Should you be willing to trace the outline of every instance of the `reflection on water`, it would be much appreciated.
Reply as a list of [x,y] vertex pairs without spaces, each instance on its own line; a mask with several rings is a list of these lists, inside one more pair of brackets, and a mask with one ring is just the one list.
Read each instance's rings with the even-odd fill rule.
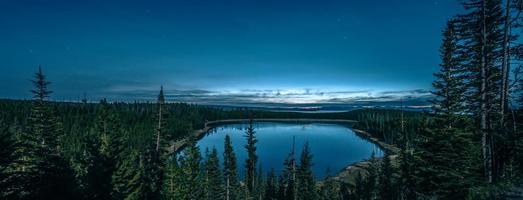
[[[313,172],[317,178],[324,178],[329,168],[333,174],[350,164],[370,158],[373,151],[378,157],[383,154],[377,145],[359,137],[350,129],[342,125],[319,123],[297,124],[260,122],[254,124],[256,135],[258,141],[257,145],[258,163],[262,168],[264,173],[273,168],[278,172],[283,168],[283,163],[288,154],[292,150],[293,136],[295,139],[297,156],[299,156],[302,146],[308,141],[310,145],[313,156]],[[219,126],[209,131],[208,135],[202,138],[198,143],[202,151],[215,147],[218,151],[222,162],[223,147],[226,134],[230,135],[238,161],[239,173],[243,175],[246,156],[246,152],[244,146],[246,144],[245,133],[248,124],[231,124]]]

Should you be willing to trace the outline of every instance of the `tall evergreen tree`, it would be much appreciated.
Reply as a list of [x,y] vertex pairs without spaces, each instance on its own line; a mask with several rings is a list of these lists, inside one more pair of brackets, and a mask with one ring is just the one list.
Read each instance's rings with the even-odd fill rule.
[[256,139],[255,132],[253,125],[253,120],[252,117],[249,121],[249,125],[247,129],[246,134],[245,136],[247,140],[247,145],[246,143],[245,148],[247,152],[247,158],[245,166],[246,170],[245,182],[250,193],[251,192],[252,193],[256,183],[256,167],[258,159],[258,157],[256,153],[256,144],[258,140]]
[[265,191],[264,200],[274,200],[278,199],[277,192],[278,188],[277,187],[277,180],[274,169],[271,169],[267,176]]
[[157,123],[156,128],[156,144],[155,149],[157,153],[161,156],[164,154],[166,141],[165,142],[166,133],[165,135],[166,125],[166,116],[165,99],[163,87],[162,85],[157,100],[157,108],[156,119]]
[[224,183],[225,193],[225,200],[234,200],[240,198],[239,193],[239,185],[237,171],[236,156],[234,152],[231,140],[229,135],[226,135],[224,144],[224,148],[223,159],[224,157],[223,166]]
[[440,71],[433,75],[437,78],[433,83],[434,92],[432,92],[436,98],[432,101],[434,110],[439,114],[451,116],[463,111],[463,104],[466,88],[463,82],[464,74],[465,71],[462,65],[463,56],[458,53],[462,50],[459,44],[459,37],[456,31],[456,20],[449,20],[443,34],[443,43],[440,49],[440,51],[442,62],[440,65]]
[[288,156],[284,162],[284,168],[281,174],[283,178],[283,182],[280,183],[280,187],[282,187],[284,192],[283,195],[282,193],[283,197],[282,199],[291,200],[296,200],[297,198],[297,187],[296,178],[297,180],[296,173],[297,169],[295,156],[294,149],[294,145],[291,152]]
[[162,194],[163,199],[170,200],[172,200],[183,199],[180,197],[182,184],[182,173],[175,156],[172,156],[168,161],[166,166],[164,182],[163,187],[163,196]]
[[[319,193],[319,199],[326,200],[339,200],[343,197],[341,197],[340,188],[340,184],[333,179],[330,172],[330,169],[327,169],[327,176],[323,182],[323,184],[320,188]],[[361,178],[360,174],[358,174]]]
[[355,179],[354,198],[357,200],[361,200],[365,199],[365,196],[367,196],[366,190],[365,186],[366,188],[365,180],[361,172],[358,172],[355,178]]
[[502,14],[501,0],[470,0],[464,3],[465,7],[469,12],[468,14],[461,16],[462,35],[465,45],[464,56],[468,59],[464,62],[468,72],[469,95],[467,95],[468,100],[467,104],[470,112],[474,113],[477,123],[478,130],[481,140],[483,159],[483,166],[485,177],[485,181],[490,184],[494,182],[495,173],[494,166],[494,154],[493,150],[495,134],[494,129],[499,118],[499,106],[501,90],[500,62],[503,54],[501,53],[503,44],[502,24],[504,20]]
[[200,199],[205,198],[201,187],[202,180],[201,171],[201,167],[200,165],[202,160],[199,148],[197,147],[194,139],[190,139],[188,145],[184,150],[180,161],[183,179],[182,183],[183,185],[181,193],[182,199],[191,200]]
[[391,156],[387,154],[383,157],[382,161],[379,179],[378,183],[379,189],[379,199],[386,200],[392,200],[397,198],[397,195],[395,194],[394,177],[393,178],[394,169],[391,162]]
[[317,199],[317,197],[314,176],[312,170],[312,164],[313,166],[312,159],[313,157],[310,151],[310,147],[308,142],[305,144],[301,153],[300,164],[297,170],[297,199],[304,200],[312,200]]
[[15,148],[14,143],[14,139],[13,135],[9,130],[8,125],[1,120],[0,121],[0,177],[0,199],[8,199],[7,193],[9,188],[10,183],[8,181],[9,173],[8,166],[12,164],[13,160],[13,155]]
[[13,176],[11,176],[13,183],[10,190],[9,195],[14,195],[20,199],[48,198],[57,199],[66,199],[71,198],[74,194],[74,180],[72,176],[72,172],[69,165],[62,156],[58,138],[63,138],[62,131],[59,123],[55,117],[51,106],[47,104],[47,99],[52,92],[48,88],[49,83],[40,66],[35,76],[33,82],[35,88],[31,91],[33,95],[32,107],[30,116],[28,120],[29,128],[21,132],[17,137],[15,157],[12,167]]
[[88,162],[88,194],[89,198],[100,199],[106,199],[110,198],[114,188],[112,182],[112,177],[117,167],[117,163],[120,159],[122,152],[123,143],[122,138],[122,129],[120,119],[105,99],[100,102],[100,105],[97,110],[97,116],[95,122],[95,136],[100,139],[97,141],[86,140],[92,144],[88,144],[88,148],[99,148],[97,149],[87,149],[86,155],[84,153],[85,158],[93,157]]
[[[414,150],[406,145],[403,145],[402,149],[401,149],[399,157],[400,163],[399,162],[400,173],[400,177],[398,181],[399,186],[398,187],[400,192],[399,197],[400,199],[411,200],[415,200],[418,198],[416,192],[417,188],[416,187],[416,164],[417,160],[414,154]],[[407,143],[406,141],[402,143]]]
[[224,188],[222,183],[223,179],[220,168],[217,150],[214,147],[211,152],[207,154],[204,168],[205,178],[204,176],[205,188],[205,199],[212,200],[217,200],[224,199]]
[[368,174],[367,175],[365,185],[365,193],[367,194],[365,199],[375,199],[377,195],[376,189],[378,178],[378,165],[377,160],[375,157],[375,153],[373,152],[369,161],[369,166],[367,169]]

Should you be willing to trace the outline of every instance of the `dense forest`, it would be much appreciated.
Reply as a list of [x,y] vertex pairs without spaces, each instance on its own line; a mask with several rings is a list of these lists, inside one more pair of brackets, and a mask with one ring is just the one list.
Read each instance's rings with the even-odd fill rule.
[[[103,99],[98,102],[55,102],[50,100],[52,86],[40,67],[33,78],[32,100],[0,100],[0,199],[245,199],[361,199],[499,199],[522,198],[516,194],[523,186],[523,111],[520,106],[523,102],[520,60],[523,54],[516,31],[520,31],[523,1],[469,0],[463,3],[465,12],[450,19],[445,28],[440,52],[441,58],[440,71],[434,73],[432,111],[423,113],[381,109],[365,109],[339,113],[270,112],[245,108],[224,109],[181,103],[169,103],[161,87],[156,102],[109,102]],[[256,130],[251,123],[245,133],[247,160],[237,160],[229,136],[224,141],[223,160],[219,160],[217,149],[199,149],[192,132],[204,128],[206,121],[225,119],[244,119],[248,118],[282,118],[349,119],[358,121],[354,128],[366,131],[379,140],[399,148],[399,152],[388,152],[381,158],[371,157],[365,170],[352,175],[355,181],[347,181],[334,176],[317,181],[311,169],[314,159],[307,143],[301,153],[289,152],[282,172],[261,172],[256,151]],[[189,141],[181,152],[168,152],[170,144],[183,139]],[[238,167],[244,167],[246,174],[238,174]]]

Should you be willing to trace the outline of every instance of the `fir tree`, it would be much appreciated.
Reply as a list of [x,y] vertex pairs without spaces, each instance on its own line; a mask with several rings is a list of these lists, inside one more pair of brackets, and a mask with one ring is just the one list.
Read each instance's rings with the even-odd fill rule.
[[394,169],[392,165],[390,155],[386,154],[382,160],[381,168],[380,172],[379,181],[379,199],[386,200],[391,200],[396,199],[397,195],[395,194],[394,177],[393,178]]
[[200,199],[205,198],[201,187],[202,179],[200,162],[201,164],[201,156],[200,151],[195,142],[194,139],[190,139],[188,146],[184,150],[180,161],[183,179],[182,183],[183,185],[181,193],[182,199],[191,200]]
[[312,155],[310,151],[309,142],[305,143],[305,144],[301,153],[300,164],[297,170],[297,199],[304,200],[312,200],[317,199],[315,185],[314,176],[311,168],[313,164],[312,161]]
[[292,200],[296,200],[297,198],[296,172],[297,170],[295,156],[294,151],[294,147],[293,149],[284,162],[284,168],[281,174],[283,178],[283,182],[280,183],[280,187],[283,187],[283,199]]
[[253,121],[252,117],[249,121],[249,125],[247,129],[246,134],[245,136],[247,140],[247,144],[245,146],[248,155],[247,158],[245,166],[246,170],[246,175],[245,182],[250,193],[252,193],[254,188],[255,188],[256,176],[256,167],[258,159],[258,157],[256,154],[256,146],[257,140],[255,135],[255,131],[253,125]]
[[8,181],[9,173],[8,166],[12,164],[13,160],[13,154],[15,149],[14,142],[14,138],[12,134],[9,130],[9,126],[0,120],[0,177],[0,199],[8,199],[7,193],[9,188],[10,183]]
[[367,174],[365,186],[365,193],[367,194],[365,199],[375,199],[377,194],[376,193],[377,184],[378,176],[378,168],[377,159],[375,158],[375,154],[373,151],[371,157],[369,161],[369,165],[367,169],[368,174]]
[[13,182],[9,191],[9,195],[15,195],[20,199],[32,199],[36,198],[53,199],[66,199],[71,198],[74,194],[74,179],[69,165],[62,156],[58,138],[63,138],[62,131],[59,123],[53,114],[52,107],[47,103],[47,99],[52,92],[48,88],[49,83],[40,66],[35,76],[33,82],[35,89],[31,91],[33,94],[31,113],[28,120],[29,128],[18,134],[16,143],[15,158],[10,170],[14,173],[10,178]]
[[415,164],[416,160],[414,154],[414,150],[404,145],[404,146],[400,152],[399,158],[400,162],[400,177],[398,181],[399,186],[398,186],[400,193],[400,199],[413,200],[417,200],[416,189],[417,191],[416,184],[416,174],[415,169],[416,171]]
[[234,200],[240,198],[239,193],[239,184],[237,175],[237,171],[236,156],[234,152],[230,137],[229,135],[226,135],[224,145],[224,152],[223,159],[224,157],[223,166],[224,183],[225,193],[225,200]]
[[365,180],[361,172],[358,172],[355,178],[355,179],[354,198],[357,200],[361,200],[365,199],[366,193],[366,189]]
[[212,200],[217,200],[224,199],[224,194],[222,181],[223,179],[220,169],[218,155],[217,151],[214,147],[211,152],[207,154],[205,164],[205,170],[204,168],[205,175],[204,179],[205,183],[205,199]]
[[265,191],[264,200],[274,200],[278,199],[277,192],[278,189],[277,184],[277,180],[274,169],[271,169],[269,173],[267,175]]
[[169,200],[173,200],[182,199],[180,195],[182,190],[182,185],[183,181],[182,178],[183,178],[181,170],[176,159],[173,157],[167,162],[163,187],[163,199]]
[[469,87],[467,98],[467,103],[469,112],[473,113],[477,122],[478,135],[480,135],[482,148],[485,182],[492,184],[496,176],[496,172],[494,166],[494,153],[493,148],[496,136],[493,127],[495,127],[499,117],[499,107],[502,81],[501,80],[500,64],[498,61],[502,60],[502,47],[503,41],[502,26],[503,22],[501,0],[470,0],[464,3],[465,7],[469,12],[468,14],[461,16],[462,35],[465,45],[464,55],[466,59],[465,64],[468,78],[467,82]]
[[163,86],[162,86],[159,93],[157,101],[157,111],[156,116],[157,120],[156,133],[156,144],[155,149],[157,153],[161,156],[164,154],[166,141],[165,142],[166,133],[165,135],[166,125],[166,116],[165,99],[164,95]]
[[123,143],[122,142],[121,124],[118,117],[110,106],[106,100],[102,100],[97,111],[97,117],[95,121],[95,136],[99,138],[97,142],[90,141],[86,141],[94,145],[90,148],[98,148],[95,153],[93,150],[86,152],[90,155],[95,157],[90,160],[88,171],[89,186],[89,191],[91,198],[95,198],[106,199],[110,198],[113,190],[112,180],[112,176],[115,171],[122,152]]
[[439,199],[463,199],[468,196],[471,186],[474,181],[475,173],[476,169],[472,168],[474,165],[474,151],[475,149],[471,142],[471,135],[469,130],[455,128],[458,127],[466,127],[466,123],[460,123],[455,121],[456,127],[449,128],[448,126],[441,127],[441,123],[432,128],[427,128],[420,133],[420,141],[418,145],[418,151],[416,152],[418,159],[414,162],[419,162],[417,175],[419,178],[418,182],[419,192],[428,198],[436,197]]
[[327,176],[323,182],[323,184],[320,188],[319,197],[319,199],[326,200],[340,200],[341,198],[340,188],[340,184],[333,179],[331,174],[330,169],[327,169],[327,173],[326,171]]
[[433,75],[437,78],[433,83],[434,92],[433,93],[436,97],[432,102],[434,106],[433,108],[437,113],[448,116],[456,114],[463,111],[463,96],[466,89],[463,82],[464,74],[464,70],[462,64],[462,57],[459,53],[461,50],[458,44],[459,40],[458,34],[456,32],[456,20],[449,20],[443,34],[443,43],[440,49],[442,62],[440,65],[440,71]]

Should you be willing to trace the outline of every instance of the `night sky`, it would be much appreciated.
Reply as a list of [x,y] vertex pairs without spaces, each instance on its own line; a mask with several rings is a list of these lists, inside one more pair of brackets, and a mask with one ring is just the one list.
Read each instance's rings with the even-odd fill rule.
[[223,1],[184,0],[162,1],[96,1],[52,1],[0,0],[0,98],[30,99],[31,79],[40,64],[50,80],[54,100],[77,100],[85,94],[94,101],[104,97],[114,100],[153,100],[161,84],[166,88],[169,100],[210,104],[279,103],[348,103],[356,101],[388,101],[403,96],[422,98],[428,97],[434,72],[438,71],[441,31],[447,20],[462,9],[457,0],[356,0],[334,1],[235,0]]

